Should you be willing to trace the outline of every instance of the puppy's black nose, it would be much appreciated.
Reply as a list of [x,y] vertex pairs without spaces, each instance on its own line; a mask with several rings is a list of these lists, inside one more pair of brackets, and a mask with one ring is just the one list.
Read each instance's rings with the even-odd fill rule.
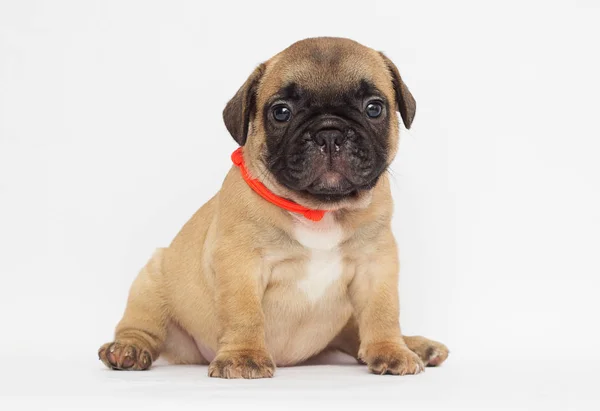
[[341,130],[335,129],[323,129],[314,134],[313,138],[316,143],[323,148],[330,152],[338,151],[340,147],[344,142],[346,138],[344,134]]

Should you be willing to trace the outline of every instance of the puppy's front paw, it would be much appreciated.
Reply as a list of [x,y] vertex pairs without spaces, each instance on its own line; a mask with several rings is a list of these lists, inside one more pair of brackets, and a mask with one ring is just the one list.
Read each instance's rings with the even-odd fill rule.
[[371,344],[359,353],[359,359],[366,363],[370,372],[377,374],[391,374],[395,375],[416,374],[424,370],[424,366],[422,361],[416,354],[406,347],[398,343],[386,343]]
[[225,378],[243,378],[247,379],[262,378],[269,378],[274,375],[275,365],[270,356],[266,351],[260,350],[236,350],[234,351],[227,351],[218,353],[216,357],[209,366],[208,372],[210,377]]
[[132,344],[123,343],[116,341],[118,342],[107,343],[100,347],[98,354],[100,360],[109,368],[117,370],[146,370],[152,365],[152,358],[149,352]]

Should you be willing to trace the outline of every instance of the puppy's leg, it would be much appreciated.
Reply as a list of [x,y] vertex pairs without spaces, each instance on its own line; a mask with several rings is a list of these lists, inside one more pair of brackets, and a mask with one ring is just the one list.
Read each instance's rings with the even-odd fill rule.
[[223,249],[216,252],[214,260],[217,314],[220,326],[217,355],[209,366],[209,376],[223,378],[259,378],[272,377],[276,366],[266,349],[264,323],[264,315],[261,304],[262,296],[264,291],[261,279],[261,260],[259,255],[240,255]]
[[349,292],[358,326],[360,344],[358,358],[366,363],[371,372],[379,374],[394,374],[399,375],[420,373],[424,369],[424,365],[419,356],[409,349],[401,335],[399,323],[398,278],[398,261],[396,245],[391,232],[387,231],[378,240],[376,250],[370,262],[364,269],[358,270],[355,277],[350,285]]
[[158,250],[138,275],[131,288],[124,316],[116,328],[114,341],[103,345],[98,352],[100,359],[108,368],[122,370],[145,370],[149,368],[154,360],[158,358],[162,346],[166,338],[167,332],[166,312],[160,292],[162,285],[161,258],[163,250]]
[[[426,366],[437,366],[443,363],[447,358],[449,353],[448,349],[444,344],[419,336],[403,336],[404,341],[409,349],[417,354]],[[358,327],[354,318],[351,318],[349,322],[332,342],[329,348],[341,351],[357,359],[360,346]]]

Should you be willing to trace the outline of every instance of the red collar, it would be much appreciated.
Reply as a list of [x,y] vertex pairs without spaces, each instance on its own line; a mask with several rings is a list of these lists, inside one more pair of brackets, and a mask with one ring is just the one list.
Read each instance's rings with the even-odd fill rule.
[[301,214],[306,218],[313,221],[320,221],[324,216],[326,212],[325,210],[315,210],[307,208],[289,200],[283,198],[276,195],[257,179],[253,179],[249,174],[245,165],[241,146],[232,153],[231,158],[234,164],[240,169],[242,177],[246,182],[256,193],[269,202],[279,207],[292,212]]

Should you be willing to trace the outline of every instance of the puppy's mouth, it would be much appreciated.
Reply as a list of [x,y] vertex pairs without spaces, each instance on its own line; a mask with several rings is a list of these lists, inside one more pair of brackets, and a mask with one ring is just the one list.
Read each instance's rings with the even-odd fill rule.
[[332,193],[327,193],[323,192],[317,193],[306,190],[308,194],[318,201],[325,203],[336,203],[340,202],[344,200],[348,200],[357,199],[359,196],[359,190],[353,190],[349,192],[344,194],[331,192]]
[[318,176],[307,188],[307,192],[318,194],[322,193],[325,194],[346,194],[353,190],[353,184],[340,172],[328,170]]
[[311,184],[302,191],[316,199],[322,202],[332,203],[359,197],[359,192],[373,188],[376,182],[371,182],[362,186],[358,186],[354,184],[340,172],[328,170],[315,179]]

